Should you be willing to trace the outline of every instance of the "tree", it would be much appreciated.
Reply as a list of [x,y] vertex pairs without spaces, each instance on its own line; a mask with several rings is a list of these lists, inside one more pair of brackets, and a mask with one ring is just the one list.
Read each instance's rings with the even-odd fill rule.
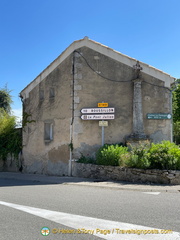
[[176,121],[178,122],[174,122],[173,125],[173,131],[174,141],[176,144],[180,144],[180,121]]
[[[174,140],[176,144],[180,144],[180,84],[178,84],[178,85],[176,89],[173,93],[173,130]],[[178,83],[180,80],[180,79],[177,79]]]
[[[173,121],[175,122],[180,121],[180,85],[179,83],[176,89],[173,93]],[[180,82],[180,79],[178,79],[179,80]]]
[[12,98],[10,94],[11,91],[8,90],[6,85],[5,87],[0,89],[0,108],[2,108],[8,113],[10,113],[11,109]]
[[[9,156],[13,157],[14,160],[18,160],[18,156],[20,152],[22,149],[22,138],[21,133],[18,128],[17,130],[16,127],[16,117],[11,115],[11,105],[12,101],[10,93],[12,91],[9,91],[6,86],[5,88],[0,88],[0,160],[4,160],[4,165],[5,167],[5,162],[8,158]],[[18,161],[15,162],[18,163]]]
[[15,127],[16,127],[16,119],[15,117],[10,115],[2,108],[0,108],[0,159],[3,159],[1,160],[6,161],[8,157],[9,154],[15,158],[16,160],[18,157],[18,155],[22,148],[21,137],[21,135]]

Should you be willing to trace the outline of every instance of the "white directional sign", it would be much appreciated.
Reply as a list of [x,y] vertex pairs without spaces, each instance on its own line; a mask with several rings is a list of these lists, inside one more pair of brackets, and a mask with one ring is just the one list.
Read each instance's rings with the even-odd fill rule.
[[107,115],[103,114],[98,114],[100,115],[82,115],[81,118],[83,120],[109,120],[107,119],[111,120],[115,118],[114,114],[105,114]]
[[115,108],[88,108],[84,109],[81,109],[81,113],[85,114],[89,113],[93,113],[91,114],[96,113],[102,113],[100,114],[105,113],[114,113],[115,112]]

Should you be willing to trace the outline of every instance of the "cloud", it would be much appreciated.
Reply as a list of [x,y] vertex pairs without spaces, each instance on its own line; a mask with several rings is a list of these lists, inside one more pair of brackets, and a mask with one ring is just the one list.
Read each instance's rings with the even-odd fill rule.
[[20,109],[12,109],[12,115],[16,116],[18,118],[22,119],[22,108],[18,108]]
[[12,115],[16,117],[16,119],[17,127],[21,127],[22,123],[22,108],[18,108],[20,109],[12,109]]

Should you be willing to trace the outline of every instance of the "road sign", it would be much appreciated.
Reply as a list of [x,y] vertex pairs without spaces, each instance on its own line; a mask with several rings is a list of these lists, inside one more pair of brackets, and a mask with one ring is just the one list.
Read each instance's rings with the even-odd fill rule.
[[81,109],[81,113],[85,114],[88,113],[114,113],[115,112],[115,108],[84,108],[86,109]]
[[172,117],[173,116],[169,113],[148,113],[147,115],[147,119],[161,120],[166,119],[171,119]]
[[99,126],[104,127],[108,126],[108,121],[99,121]]
[[109,120],[107,119],[111,120],[115,118],[114,114],[100,114],[98,115],[82,115],[81,118],[83,120]]
[[108,107],[108,103],[98,103],[98,107]]

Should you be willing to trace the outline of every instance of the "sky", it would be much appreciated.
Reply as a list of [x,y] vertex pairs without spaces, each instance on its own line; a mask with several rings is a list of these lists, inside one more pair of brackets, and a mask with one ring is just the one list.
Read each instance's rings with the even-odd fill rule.
[[92,39],[131,57],[148,64],[165,72],[176,78],[180,78],[180,0],[0,0],[0,88],[7,86],[11,93],[13,102],[12,107],[14,114],[19,117],[21,113],[22,104],[18,94],[32,81],[56,58],[74,41],[81,39],[87,36]]

